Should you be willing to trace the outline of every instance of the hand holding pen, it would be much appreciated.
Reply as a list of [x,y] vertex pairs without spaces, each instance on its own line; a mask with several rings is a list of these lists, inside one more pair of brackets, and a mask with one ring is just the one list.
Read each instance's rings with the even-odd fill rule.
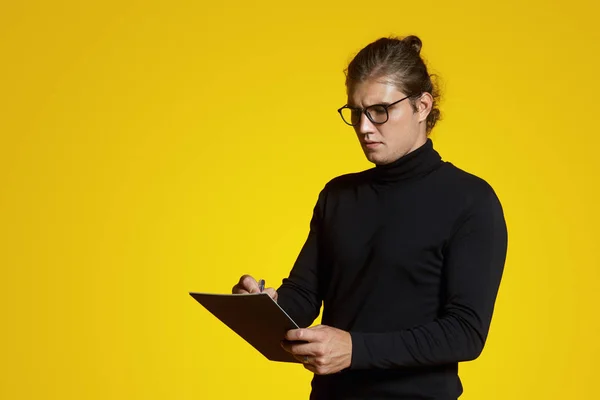
[[273,300],[277,301],[278,295],[275,289],[270,287],[265,289],[265,281],[262,279],[258,281],[250,275],[243,275],[237,284],[233,286],[232,291],[233,294],[240,294],[259,293],[263,292],[269,294]]

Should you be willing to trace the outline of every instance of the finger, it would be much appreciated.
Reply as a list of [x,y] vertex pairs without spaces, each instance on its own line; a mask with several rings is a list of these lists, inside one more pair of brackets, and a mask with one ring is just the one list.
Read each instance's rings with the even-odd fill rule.
[[323,364],[322,362],[320,363],[318,358],[308,357],[297,357],[298,361],[300,361],[306,369],[318,375],[324,375],[332,373],[334,371],[330,367]]
[[311,363],[311,357],[307,355],[294,355],[294,358],[300,362],[306,365],[312,364]]
[[273,300],[277,301],[278,297],[278,295],[277,291],[273,288],[267,288],[263,291],[268,294]]
[[238,285],[243,289],[247,291],[247,293],[257,293],[260,291],[259,288],[257,281],[251,276],[246,274],[241,277],[239,282]]
[[311,342],[322,341],[326,339],[327,333],[327,326],[323,326],[321,327],[318,326],[304,329],[293,329],[286,332],[285,339],[292,341],[304,341]]
[[290,353],[292,353],[292,349],[294,345],[302,344],[306,344],[303,342],[293,342],[286,340],[282,340],[280,343],[281,347],[286,351]]
[[322,355],[323,351],[323,346],[319,343],[303,343],[283,341],[282,346],[285,350],[294,355],[302,357],[307,356],[318,356]]
[[313,340],[314,340],[315,332],[311,331],[310,328],[306,328],[308,329],[292,329],[287,331],[285,336],[285,340],[286,339],[290,341],[305,341],[309,342]]
[[233,286],[232,290],[232,294],[245,294],[249,293],[248,291],[241,287],[239,286],[241,285],[237,284]]

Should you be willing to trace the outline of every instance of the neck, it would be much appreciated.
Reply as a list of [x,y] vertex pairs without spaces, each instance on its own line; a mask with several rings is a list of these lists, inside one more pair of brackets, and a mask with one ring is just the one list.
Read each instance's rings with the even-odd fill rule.
[[382,165],[377,165],[372,169],[374,181],[385,182],[394,182],[420,176],[428,173],[441,165],[442,161],[438,152],[434,149],[432,140],[428,138],[423,145],[408,153],[396,160],[388,164]]

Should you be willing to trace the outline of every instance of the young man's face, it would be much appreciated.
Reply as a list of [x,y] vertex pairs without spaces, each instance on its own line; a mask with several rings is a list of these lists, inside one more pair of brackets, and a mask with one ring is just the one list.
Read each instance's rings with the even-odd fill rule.
[[[356,133],[364,153],[368,160],[376,164],[388,164],[411,152],[425,143],[427,139],[426,128],[426,119],[431,109],[432,104],[430,95],[426,93],[416,100],[417,111],[415,111],[408,98],[388,108],[388,120],[382,124],[376,124],[369,120],[364,113],[358,116],[360,119],[354,127]],[[347,102],[350,107],[365,108],[374,104],[391,104],[407,96],[392,84],[379,81],[369,80],[353,84],[350,89]]]

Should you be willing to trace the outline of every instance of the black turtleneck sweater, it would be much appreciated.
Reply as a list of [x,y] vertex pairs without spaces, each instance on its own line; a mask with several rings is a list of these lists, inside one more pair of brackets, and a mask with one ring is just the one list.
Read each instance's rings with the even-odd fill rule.
[[350,331],[352,342],[352,358],[350,367],[336,374],[313,376],[311,399],[457,399],[463,390],[458,374],[458,362],[476,359],[484,347],[504,266],[507,247],[507,231],[501,205],[494,191],[485,181],[442,160],[429,138],[427,143],[391,164],[380,166],[358,173],[340,176],[327,183],[319,195],[310,224],[308,237],[289,275],[278,289],[279,303],[301,327],[311,326],[323,305],[322,324]]

